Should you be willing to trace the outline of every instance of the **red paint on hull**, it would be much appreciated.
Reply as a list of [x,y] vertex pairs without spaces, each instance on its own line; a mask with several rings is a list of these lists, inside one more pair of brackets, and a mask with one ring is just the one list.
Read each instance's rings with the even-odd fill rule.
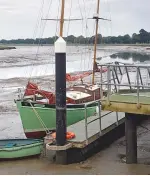
[[[38,131],[34,132],[25,132],[25,136],[28,138],[32,138],[33,140],[33,138],[38,139],[44,138],[46,136],[46,132],[44,131]],[[55,132],[55,130],[52,130],[52,132]]]
[[35,132],[25,132],[26,137],[29,138],[34,138],[38,139],[42,138],[46,136],[46,132],[42,131],[39,131]]

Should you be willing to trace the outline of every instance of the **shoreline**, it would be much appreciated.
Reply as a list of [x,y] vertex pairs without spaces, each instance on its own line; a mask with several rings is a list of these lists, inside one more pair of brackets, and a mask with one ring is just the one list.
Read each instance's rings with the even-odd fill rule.
[[16,49],[16,47],[12,46],[0,46],[0,50],[7,50]]
[[[116,44],[118,43],[114,44],[107,44],[103,43],[101,44],[97,44],[97,46],[141,46],[150,47],[150,44],[143,44],[145,43],[142,44],[138,43],[140,44],[136,43],[138,44]],[[22,43],[18,44],[12,43],[8,44],[4,44],[0,43],[0,45],[5,46],[13,46],[11,45],[16,46],[40,46],[37,44],[24,44]],[[92,43],[88,44],[79,44],[77,45],[80,46],[94,46],[94,44],[90,44]],[[67,43],[67,45],[72,46],[76,46],[77,44],[75,43]],[[41,46],[52,46],[55,44],[41,44]]]

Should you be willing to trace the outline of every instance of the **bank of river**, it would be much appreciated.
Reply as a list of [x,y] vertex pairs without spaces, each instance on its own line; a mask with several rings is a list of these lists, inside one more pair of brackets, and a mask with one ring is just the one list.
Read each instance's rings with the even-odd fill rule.
[[0,46],[0,50],[7,50],[16,49],[16,47],[10,46]]

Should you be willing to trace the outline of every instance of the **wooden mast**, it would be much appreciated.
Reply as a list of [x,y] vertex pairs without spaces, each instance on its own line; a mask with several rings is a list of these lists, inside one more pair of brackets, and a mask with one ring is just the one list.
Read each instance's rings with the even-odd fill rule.
[[95,38],[94,51],[94,55],[93,68],[92,82],[93,85],[94,83],[95,70],[93,69],[95,69],[96,59],[96,54],[97,46],[98,32],[98,26],[99,18],[98,14],[99,16],[100,4],[100,0],[97,0],[97,14],[95,15],[98,15],[94,18],[96,18],[96,29]]
[[64,12],[65,4],[65,0],[62,0],[61,12],[60,25],[60,34],[61,38],[63,36],[63,32],[64,18]]

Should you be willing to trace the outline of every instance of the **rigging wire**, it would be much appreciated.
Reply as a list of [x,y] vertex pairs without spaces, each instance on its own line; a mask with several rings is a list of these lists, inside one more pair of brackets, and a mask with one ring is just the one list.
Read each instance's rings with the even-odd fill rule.
[[[69,15],[69,19],[67,31],[67,37],[68,37],[69,31],[70,22],[71,16],[72,4],[72,0],[71,1],[70,10]],[[68,38],[67,38],[66,42],[68,42]]]
[[[80,2],[80,0],[78,0],[78,3],[81,17],[83,18],[81,19],[85,19],[84,18],[81,7]],[[80,66],[82,72],[83,59],[83,50],[82,48],[81,55],[81,61]],[[84,22],[83,20],[82,22],[82,33],[83,35]],[[79,41],[80,44],[81,40],[81,38]],[[76,42],[77,42],[77,41],[76,40]],[[81,46],[80,45],[80,47],[81,47]]]
[[[88,69],[90,65],[91,66],[92,57],[91,56],[92,53],[90,49],[91,47],[91,46],[90,42],[89,42],[91,38],[89,37],[86,44],[89,52],[87,52],[88,54],[88,65],[87,63]],[[90,30],[88,26],[88,17],[86,17],[86,40],[89,32],[90,34]],[[84,6],[85,12],[86,14],[90,14],[90,12],[92,8],[91,7],[88,13],[86,11],[85,4],[86,4],[84,0]],[[94,27],[93,29],[93,36],[94,34]],[[85,61],[84,59],[84,63],[85,65]]]
[[[40,45],[43,35],[47,21],[44,21],[43,28],[40,34],[40,38],[39,38],[37,51],[35,57],[35,59],[37,59],[40,47]],[[47,18],[49,14],[52,3],[52,0],[49,2],[48,9],[46,17]],[[29,79],[30,81],[33,71],[33,69],[32,69]],[[42,24],[42,23],[41,22],[41,24]],[[33,65],[34,65],[34,64],[33,63]]]
[[[84,5],[85,17],[85,38],[87,38],[87,29],[86,31],[87,27],[87,17],[85,5],[85,0],[83,0]],[[83,68],[85,71],[85,58],[87,57],[84,57],[84,68]],[[86,47],[84,47],[85,52],[86,54]]]
[[[34,39],[34,35],[35,35],[37,31],[35,30],[37,29],[39,24],[38,20],[40,15],[42,12],[42,11],[44,4],[44,0],[42,0],[40,7],[41,7],[39,10],[37,19],[34,31],[33,39]],[[2,87],[3,90],[5,88],[7,83],[5,83]],[[26,69],[25,67],[25,75],[27,75],[27,71],[28,65]],[[21,54],[20,58],[24,58],[24,54]],[[18,76],[17,80],[18,82],[20,78]],[[33,43],[34,45],[34,42]],[[17,54],[17,51],[16,52]]]
[[[66,38],[67,38],[66,42],[68,42],[69,30],[71,20],[69,19],[71,19],[72,7],[72,0],[71,1],[70,8],[69,17],[67,30],[67,34]],[[72,83],[68,82],[69,86],[71,86],[71,84]],[[68,52],[69,52],[69,51],[68,50]]]
[[[59,21],[57,20],[56,25],[55,31],[55,35],[53,41],[54,44],[57,38],[58,28]],[[60,0],[59,1],[59,3],[57,13],[57,19],[58,19],[59,18],[60,4]],[[55,64],[54,65],[53,63],[52,69],[53,69],[53,73],[55,73]],[[51,83],[49,80],[49,89],[51,89]],[[54,57],[50,58],[52,59],[53,62],[54,60],[54,64],[55,63],[54,59]]]
[[[35,44],[36,34],[37,36],[38,29],[41,24],[40,21],[41,23],[40,16],[44,15],[43,14],[43,12],[45,1],[46,0],[42,0],[41,4],[37,18],[37,19],[34,30],[33,34],[33,38],[34,40],[32,44],[33,45]],[[25,72],[26,75],[27,71],[28,66],[25,70],[26,74]],[[32,66],[34,64],[31,64],[31,68]],[[29,81],[27,78],[27,83]]]

